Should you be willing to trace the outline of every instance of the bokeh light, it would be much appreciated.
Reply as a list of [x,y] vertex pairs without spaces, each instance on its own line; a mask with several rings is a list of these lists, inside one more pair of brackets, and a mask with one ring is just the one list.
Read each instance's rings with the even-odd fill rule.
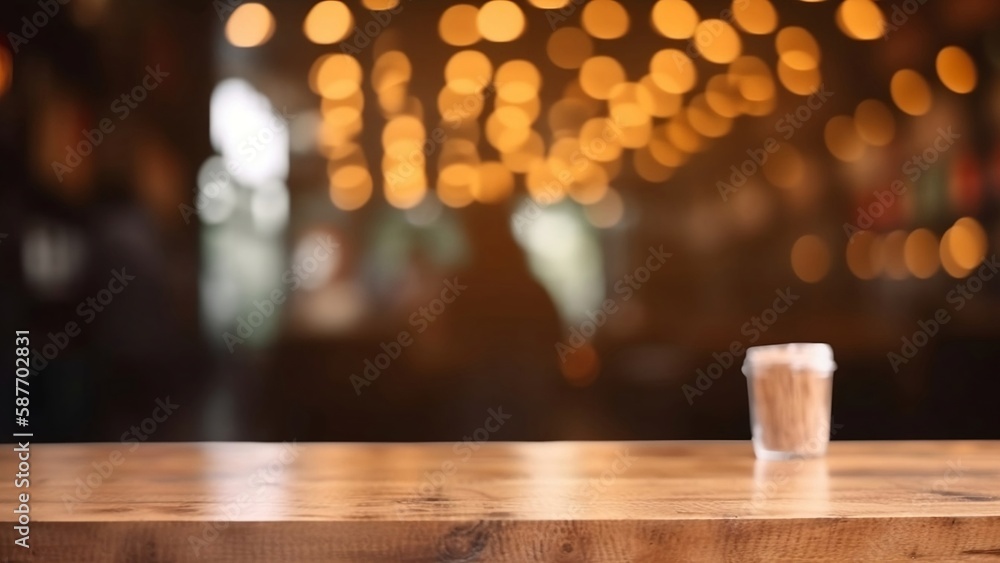
[[617,133],[615,124],[609,118],[597,117],[586,121],[580,130],[579,139],[579,147],[583,154],[592,160],[603,162],[610,162],[620,157],[623,149],[621,135]]
[[579,77],[581,87],[586,94],[592,98],[604,100],[609,98],[614,87],[626,81],[626,74],[621,64],[614,58],[607,56],[595,56],[586,60],[581,67]]
[[663,90],[655,83],[650,75],[646,75],[639,82],[639,87],[637,93],[637,100],[641,108],[647,113],[652,116],[659,117],[669,117],[676,114],[679,110],[683,102],[682,96],[677,94],[667,92]]
[[870,231],[858,231],[851,236],[846,248],[846,261],[849,271],[858,278],[864,280],[872,280],[881,273],[882,263],[880,259],[876,254],[877,239],[875,234]]
[[848,37],[860,40],[874,40],[883,36],[885,28],[885,17],[876,3],[871,0],[844,0],[837,9],[836,20],[839,27]]
[[595,163],[579,168],[572,169],[573,180],[570,184],[568,192],[572,199],[582,204],[588,204],[596,202],[603,198],[608,189],[610,179],[607,170],[602,166]]
[[879,146],[884,146],[890,143],[895,135],[895,120],[890,109],[883,103],[874,99],[869,99],[861,102],[857,105],[854,115],[854,124],[858,134],[868,145]]
[[330,195],[332,203],[341,210],[350,211],[358,209],[371,199],[373,184],[371,176],[367,168],[363,166],[353,165],[348,165],[343,167],[338,167],[331,171],[330,178]]
[[324,45],[335,43],[343,40],[350,32],[354,25],[353,17],[349,8],[343,2],[335,0],[325,0],[318,3],[309,11],[303,24],[303,32],[311,42]]
[[609,188],[601,199],[584,207],[585,217],[593,226],[606,229],[614,227],[620,223],[624,215],[624,202],[619,192],[613,188]]
[[314,64],[315,72],[315,91],[326,98],[343,100],[352,96],[359,91],[362,78],[362,70],[360,65],[354,57],[344,54],[332,54],[320,57]]
[[914,116],[919,116],[928,112],[932,102],[930,89],[925,79],[918,73],[909,69],[903,69],[896,72],[891,79],[890,86],[891,96],[894,102],[901,111]]
[[501,162],[509,168],[512,172],[523,174],[527,173],[536,161],[543,159],[545,152],[545,146],[544,141],[538,132],[531,130],[527,141],[512,150],[501,153]]
[[547,42],[546,49],[549,58],[557,67],[565,69],[578,69],[593,53],[594,47],[589,35],[579,28],[573,27],[562,27],[552,33]]
[[371,80],[372,88],[378,93],[389,89],[409,86],[408,85],[412,77],[412,65],[408,57],[402,51],[392,50],[381,54],[376,60],[371,73]]
[[534,201],[546,205],[560,201],[565,198],[566,193],[564,185],[557,176],[558,172],[564,170],[563,164],[552,162],[548,159],[541,159],[534,162],[528,172],[525,179],[525,186],[529,194]]
[[655,30],[664,36],[671,39],[686,39],[692,37],[700,20],[696,11],[690,3],[685,0],[659,0],[653,7],[651,16],[652,24]]
[[803,27],[792,26],[784,28],[778,33],[775,39],[776,48],[781,62],[791,69],[799,71],[806,71],[817,69],[821,58],[819,45],[811,33]]
[[978,221],[970,217],[964,217],[957,220],[949,231],[950,237],[948,244],[951,258],[959,267],[970,270],[981,264],[986,255],[987,247],[987,237],[985,231]]
[[822,79],[818,69],[814,68],[806,70],[797,69],[790,67],[783,59],[778,62],[777,68],[779,80],[786,89],[793,93],[804,96],[810,95],[814,93],[819,89]]
[[9,86],[11,82],[13,74],[13,58],[8,50],[4,48],[0,48],[0,96],[2,96]]
[[961,278],[969,275],[970,269],[959,264],[955,259],[952,250],[952,245],[951,240],[954,233],[951,228],[945,232],[940,241],[939,254],[942,268],[953,278]]
[[776,94],[776,89],[773,77],[767,64],[762,60],[753,56],[742,56],[730,63],[727,79],[730,83],[735,84],[740,96],[746,100],[753,102],[764,102],[774,99]]
[[824,139],[827,147],[831,154],[839,160],[846,162],[854,162],[860,159],[865,153],[865,145],[855,126],[854,119],[849,116],[841,115],[835,116],[828,120],[824,128]]
[[881,247],[884,274],[891,279],[898,280],[905,279],[910,273],[905,260],[905,246],[907,238],[907,233],[902,230],[894,230],[886,235],[882,240]]
[[673,174],[675,169],[671,167],[664,165],[655,158],[648,147],[646,146],[638,149],[633,152],[633,166],[637,174],[644,180],[651,183],[662,183],[668,180]]
[[831,260],[828,246],[823,239],[815,235],[802,235],[793,245],[791,251],[791,263],[793,271],[798,278],[808,283],[815,283],[823,279],[829,272]]
[[519,59],[506,62],[497,69],[493,79],[498,97],[504,101],[512,103],[523,103],[533,100],[537,100],[538,93],[541,87],[541,74],[531,61]]
[[693,62],[683,51],[676,49],[665,49],[655,53],[650,62],[650,75],[653,82],[663,91],[674,94],[682,94],[692,90],[697,80],[697,74]]
[[722,116],[715,112],[708,104],[704,94],[699,94],[690,101],[686,113],[687,120],[691,127],[701,135],[706,137],[717,138],[722,137],[729,133],[732,127],[733,122],[730,118]]
[[690,154],[702,151],[708,146],[702,137],[690,124],[685,113],[681,113],[676,116],[667,122],[665,130],[668,141],[680,150]]
[[645,146],[649,141],[652,125],[651,115],[644,109],[640,99],[644,94],[645,87],[637,83],[625,82],[612,89],[608,102],[610,117],[621,131],[622,141],[623,146],[629,148],[639,148]]
[[273,35],[275,28],[275,21],[273,15],[264,5],[257,3],[246,3],[239,6],[230,14],[225,27],[225,34],[228,41],[234,46],[246,48],[259,46],[267,42]]
[[367,10],[381,11],[396,9],[400,4],[400,0],[362,0],[362,4]]
[[488,57],[479,51],[471,50],[465,50],[452,55],[445,67],[445,80],[449,89],[462,95],[479,94],[493,79],[493,66]]
[[975,64],[969,54],[961,48],[956,46],[949,46],[944,48],[938,53],[935,63],[937,73],[942,83],[949,89],[957,93],[968,93],[975,89],[977,81],[977,72]]
[[773,4],[768,0],[733,0],[731,8],[736,25],[748,33],[760,35],[772,33],[778,25],[778,14]]
[[475,21],[480,34],[484,39],[494,42],[510,42],[521,36],[525,29],[525,16],[517,4],[509,0],[490,0],[480,7]]
[[483,203],[498,203],[505,200],[514,192],[514,178],[512,172],[501,162],[494,161],[482,162],[478,168],[476,181],[472,186],[471,192],[476,201]]
[[739,86],[741,81],[739,77],[725,73],[712,76],[707,82],[705,88],[705,96],[707,104],[717,113],[725,117],[734,118],[740,115],[742,102]]
[[731,62],[739,56],[743,47],[738,33],[728,22],[718,19],[708,19],[699,23],[695,29],[696,46],[705,59],[714,63],[723,64]]
[[940,269],[939,243],[934,233],[927,228],[919,228],[910,233],[906,240],[904,247],[904,260],[907,267],[914,276],[921,279],[926,279],[931,277]]
[[584,4],[581,19],[582,28],[592,36],[599,39],[610,40],[620,38],[628,32],[629,26],[629,16],[627,10],[618,2],[614,0],[592,0]]
[[597,112],[581,100],[572,98],[563,98],[551,106],[548,113],[548,125],[555,139],[565,136],[575,136],[587,119],[595,116]]
[[506,106],[495,111],[487,117],[485,129],[488,142],[501,153],[514,151],[528,141],[531,137],[530,118],[524,111],[514,107]]
[[662,124],[654,128],[650,142],[648,147],[651,154],[657,161],[665,166],[672,167],[678,167],[684,164],[689,155],[675,146],[667,137],[667,124]]
[[477,25],[477,20],[479,9],[473,5],[465,4],[457,4],[446,9],[440,19],[438,28],[441,39],[449,45],[462,47],[474,44],[481,39]]

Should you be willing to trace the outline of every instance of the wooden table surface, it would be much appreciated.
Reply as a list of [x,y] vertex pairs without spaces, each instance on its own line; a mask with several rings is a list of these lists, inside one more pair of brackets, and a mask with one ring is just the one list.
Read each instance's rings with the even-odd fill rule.
[[[2,479],[4,533],[0,555],[8,561],[137,562],[515,561],[820,561],[967,560],[1000,561],[1000,442],[833,442],[827,458],[806,461],[756,462],[748,442],[552,442],[540,443],[430,444],[292,444],[224,443],[31,445],[31,488],[15,489],[12,477]],[[30,552],[14,545],[12,500],[30,491]],[[0,464],[4,477],[17,473],[16,460],[8,451]]]

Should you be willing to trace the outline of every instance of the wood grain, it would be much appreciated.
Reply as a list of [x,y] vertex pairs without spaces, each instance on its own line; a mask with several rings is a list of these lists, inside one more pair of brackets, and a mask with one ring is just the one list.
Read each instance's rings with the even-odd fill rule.
[[[32,445],[31,551],[13,547],[12,508],[3,509],[4,530],[0,556],[9,561],[135,562],[517,561],[891,561],[1000,560],[1000,442],[833,442],[828,457],[810,461],[756,462],[748,442],[551,442],[547,443],[486,443],[474,451],[471,445],[433,444],[294,444],[226,443],[170,444],[126,444]],[[0,483],[6,508],[21,490],[6,478]],[[17,473],[13,454],[0,461],[4,476]]]

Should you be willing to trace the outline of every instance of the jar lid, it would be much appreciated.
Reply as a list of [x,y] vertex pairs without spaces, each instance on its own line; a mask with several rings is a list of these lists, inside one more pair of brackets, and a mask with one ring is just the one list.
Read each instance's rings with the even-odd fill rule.
[[790,365],[793,369],[800,368],[808,368],[831,375],[836,368],[831,347],[825,343],[790,343],[784,344],[752,347],[748,348],[742,370],[746,376],[751,370],[762,364],[783,364]]

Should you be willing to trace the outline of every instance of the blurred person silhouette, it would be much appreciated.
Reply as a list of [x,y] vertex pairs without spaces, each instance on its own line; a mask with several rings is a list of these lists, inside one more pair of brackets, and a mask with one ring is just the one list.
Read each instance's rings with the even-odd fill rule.
[[441,331],[446,334],[443,361],[438,368],[444,372],[421,389],[417,411],[429,427],[457,438],[482,426],[490,409],[501,409],[507,415],[497,440],[534,440],[552,438],[555,425],[552,407],[560,391],[565,392],[560,376],[555,344],[561,336],[558,312],[548,293],[529,271],[524,253],[513,238],[509,209],[504,205],[474,205],[461,211],[469,248],[469,260],[447,280],[458,291],[458,295],[428,327],[428,332]]
[[[463,230],[444,229],[448,236],[465,236],[466,262],[457,268],[435,253],[435,237],[424,231],[401,230],[393,234],[410,240],[403,267],[379,306],[370,307],[367,322],[339,338],[329,334],[321,339],[283,339],[274,362],[283,366],[284,377],[270,387],[276,408],[272,439],[400,441],[456,441],[472,435],[495,413],[503,423],[494,439],[523,440],[553,438],[553,405],[565,388],[559,374],[555,344],[561,335],[557,310],[551,298],[529,272],[524,255],[512,237],[508,209],[498,206],[478,206],[461,211]],[[400,345],[399,335],[406,333],[409,344]]]

